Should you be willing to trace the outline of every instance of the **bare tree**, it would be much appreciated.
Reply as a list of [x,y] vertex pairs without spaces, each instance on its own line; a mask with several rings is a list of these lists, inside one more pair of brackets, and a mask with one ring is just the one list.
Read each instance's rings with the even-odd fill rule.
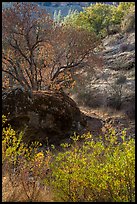
[[79,66],[84,66],[86,62],[90,59],[94,58],[94,49],[99,43],[95,35],[87,31],[80,29],[75,29],[71,27],[59,26],[54,25],[53,21],[50,16],[44,10],[33,4],[29,2],[21,2],[19,3],[14,3],[12,7],[2,11],[2,71],[12,78],[15,82],[19,84],[26,89],[33,90],[38,90],[44,87],[51,88],[58,84],[59,88],[64,81],[65,83],[65,77],[70,78],[72,69]]

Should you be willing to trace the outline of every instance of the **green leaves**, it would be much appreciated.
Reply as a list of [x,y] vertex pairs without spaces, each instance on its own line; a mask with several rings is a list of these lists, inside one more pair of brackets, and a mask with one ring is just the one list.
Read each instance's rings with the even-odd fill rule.
[[120,2],[120,4],[118,6],[100,3],[93,4],[88,7],[83,7],[84,11],[82,12],[69,14],[69,15],[65,17],[63,22],[66,26],[67,25],[74,27],[80,27],[92,32],[94,32],[99,36],[104,36],[110,33],[108,33],[109,27],[112,27],[116,25],[120,25],[124,17],[135,4],[134,2]]
[[[74,202],[83,201],[99,201],[124,202],[128,201],[132,198],[134,201],[134,196],[135,186],[134,182],[135,172],[135,141],[132,139],[126,141],[126,132],[124,129],[121,133],[121,138],[124,138],[122,143],[115,142],[117,141],[116,131],[111,128],[107,136],[106,136],[108,144],[106,146],[101,137],[99,141],[95,142],[92,140],[92,136],[90,133],[80,136],[81,135],[70,137],[75,142],[70,145],[66,144],[61,145],[64,150],[63,152],[59,152],[54,159],[51,165],[53,179],[51,179],[51,184],[54,189],[55,196],[57,201],[62,201],[62,197],[64,201],[70,201]],[[65,150],[67,146],[69,149]],[[130,185],[130,191],[128,190]],[[88,192],[88,194],[85,193]]]
[[[20,161],[21,172],[20,173],[26,178],[30,171],[33,175],[36,181],[40,178],[42,183],[44,182],[46,186],[50,186],[54,195],[54,201],[77,202],[85,201],[98,202],[135,202],[135,139],[127,137],[126,129],[118,133],[110,127],[108,133],[104,136],[97,137],[96,141],[94,141],[92,136],[90,133],[79,135],[74,134],[71,138],[71,143],[64,143],[60,145],[62,149],[58,152],[53,144],[52,147],[52,151],[48,150],[44,152],[40,151],[39,153],[37,150],[40,145],[38,142],[34,142],[28,149],[22,142],[22,134],[21,132],[18,139],[14,130],[9,125],[7,128],[3,128],[2,149],[2,157],[3,163],[6,161],[15,164]],[[118,140],[119,136],[121,138],[120,143]],[[48,175],[46,170],[50,170]],[[5,122],[5,117],[2,118]],[[20,155],[23,158],[19,158]]]

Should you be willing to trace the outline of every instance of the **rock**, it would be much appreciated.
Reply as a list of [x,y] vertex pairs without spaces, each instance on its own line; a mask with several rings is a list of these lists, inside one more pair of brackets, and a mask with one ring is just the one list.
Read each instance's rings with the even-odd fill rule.
[[60,141],[66,137],[74,131],[78,131],[79,124],[82,120],[80,111],[75,102],[64,93],[48,91],[43,91],[33,92],[32,95],[20,89],[15,89],[8,92],[3,93],[3,104],[2,113],[8,116],[8,121],[12,126],[16,130],[24,130],[24,134],[23,138],[25,142],[29,142],[37,140],[46,145],[47,137],[49,143],[60,143]]
[[97,137],[102,134],[103,120],[101,118],[93,117],[86,116],[87,122],[87,130],[92,134],[95,136],[97,136]]
[[105,64],[107,68],[115,70],[128,70],[134,68],[135,64],[135,32],[131,32],[133,33],[126,34],[126,33],[122,35],[121,34],[112,36],[109,37],[104,39],[102,42],[105,49],[102,53],[103,55]]
[[31,100],[29,92],[25,92],[20,88],[14,88],[13,90],[9,91],[3,91],[2,96],[2,111],[6,116],[7,114],[12,115],[12,114],[14,115],[20,113],[25,113],[27,109],[29,109],[31,102]]

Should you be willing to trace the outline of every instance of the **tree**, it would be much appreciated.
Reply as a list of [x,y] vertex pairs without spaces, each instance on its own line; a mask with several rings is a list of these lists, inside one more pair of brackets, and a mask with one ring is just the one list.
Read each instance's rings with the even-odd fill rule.
[[[39,10],[38,6],[28,3],[22,2],[24,3],[14,3],[12,7],[8,9],[3,10],[2,15],[2,59],[3,65],[2,70],[9,75],[22,86],[26,89],[37,89],[38,83],[41,79],[42,68],[37,62],[38,57],[39,55],[38,51],[41,47],[44,42],[48,42],[48,36],[50,33],[52,22],[49,15],[45,14],[44,10]],[[46,30],[46,35],[44,34]]]
[[95,32],[98,36],[101,34],[102,30],[107,28],[109,26],[112,15],[112,7],[114,7],[114,6],[102,3],[95,3],[97,4],[92,4],[88,7],[83,8],[84,10],[79,13],[73,14],[65,18],[65,23],[71,23],[72,25],[79,26],[90,31],[91,31]]
[[111,10],[112,6],[107,4],[97,3],[96,4],[89,6],[91,7],[85,8],[85,12],[86,12],[85,14],[88,19],[88,21],[90,24],[92,28],[98,36],[104,28],[108,28],[112,14]]
[[43,10],[36,5],[29,2],[23,2],[21,3],[14,3],[12,7],[8,9],[2,10],[2,71],[10,76],[17,84],[17,82],[26,89],[33,90],[37,90],[45,88],[49,88],[53,87],[53,84],[61,85],[65,81],[65,77],[68,76],[68,71],[71,76],[71,69],[85,64],[88,58],[92,59],[94,49],[97,45],[99,43],[95,35],[82,29],[75,29],[70,27],[62,26],[55,24],[49,15]]
[[124,19],[125,15],[127,15],[130,11],[130,10],[134,5],[135,7],[135,2],[119,2],[118,6],[117,7],[113,7],[112,14],[113,14],[112,17],[112,21],[111,19],[112,24],[119,24],[119,26]]
[[99,3],[91,4],[90,6],[83,8],[83,11],[75,13],[71,13],[64,18],[64,22],[62,23],[68,24],[74,27],[80,27],[92,32],[95,32],[97,36],[105,37],[107,34],[108,36],[111,31],[111,29],[117,30],[121,29],[120,28],[121,23],[124,18],[125,14],[129,13],[130,9],[135,5],[135,2],[120,2],[119,4],[115,4],[117,2],[112,2],[113,4],[106,4],[105,2],[100,3],[99,1]]

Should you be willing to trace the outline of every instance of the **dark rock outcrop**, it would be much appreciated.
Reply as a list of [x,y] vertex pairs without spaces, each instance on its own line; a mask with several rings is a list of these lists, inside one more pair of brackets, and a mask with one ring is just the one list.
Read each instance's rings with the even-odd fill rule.
[[29,92],[25,92],[18,88],[8,92],[4,92],[2,97],[3,105],[2,110],[3,114],[7,115],[8,121],[12,126],[16,130],[24,130],[24,136],[23,138],[25,142],[29,142],[37,140],[44,144],[46,144],[47,137],[49,143],[54,143],[58,144],[63,139],[74,132],[79,130],[82,119],[80,111],[75,102],[65,94],[60,92],[44,91],[34,92],[30,95]]

